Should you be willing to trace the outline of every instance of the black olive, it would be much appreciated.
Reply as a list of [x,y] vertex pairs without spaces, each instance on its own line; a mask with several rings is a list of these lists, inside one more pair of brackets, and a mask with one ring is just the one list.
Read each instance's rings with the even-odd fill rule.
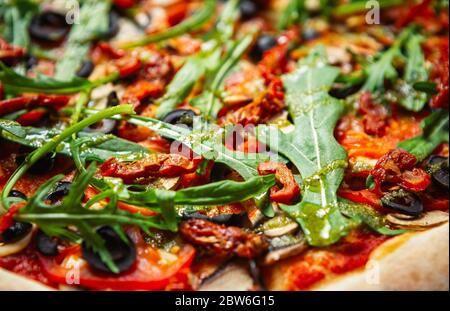
[[236,226],[240,227],[244,224],[245,220],[245,213],[237,214],[223,214],[215,216],[208,216],[204,214],[197,212],[186,212],[186,211],[182,214],[182,218],[183,220],[194,219],[198,219],[210,221],[219,224],[224,224],[230,226]]
[[105,119],[101,121],[83,129],[83,132],[91,133],[95,133],[110,134],[114,131],[117,125],[117,121],[108,119]]
[[0,233],[0,243],[4,243],[6,244],[13,243],[21,239],[27,235],[32,229],[32,225],[29,223],[22,222],[18,221],[14,221],[12,225],[7,229]]
[[20,191],[16,190],[12,190],[9,195],[9,197],[17,198],[22,199],[26,201],[27,200],[27,196],[23,193]]
[[432,179],[435,184],[440,187],[449,190],[449,159],[445,157],[441,156],[433,156],[428,160],[426,169],[429,174],[431,174]]
[[116,91],[113,91],[108,95],[107,100],[107,106],[109,107],[113,107],[119,105],[120,102]]
[[259,285],[259,290],[266,291],[267,291],[267,287],[265,285],[264,279],[263,279],[261,271],[257,264],[255,260],[249,260],[248,265],[248,269],[253,280],[255,285]]
[[81,65],[76,74],[78,77],[87,78],[90,76],[93,71],[95,66],[91,60],[84,60]]
[[72,183],[67,181],[59,181],[53,191],[47,196],[46,200],[50,201],[53,205],[60,201],[66,196],[68,195],[71,187]]
[[38,64],[38,59],[32,55],[31,54],[27,54],[25,57],[25,62],[26,70],[30,70]]
[[382,197],[381,200],[383,207],[394,210],[401,213],[413,216],[419,216],[423,211],[423,204],[419,197],[415,194],[402,189],[400,190],[391,192]]
[[43,255],[48,256],[57,256],[59,253],[57,240],[46,235],[43,231],[39,230],[36,235],[35,239],[36,245],[37,250]]
[[117,34],[119,31],[119,13],[114,10],[111,10],[109,14],[109,21],[108,30],[105,37],[112,38],[117,35]]
[[310,27],[311,28],[307,28],[303,31],[302,36],[305,42],[306,41],[310,41],[318,38],[321,36],[321,32],[318,31]]
[[197,114],[193,111],[188,109],[177,109],[167,114],[162,120],[164,122],[169,123],[175,125],[185,125],[189,128],[191,129],[193,128],[193,124],[194,118]]
[[[50,153],[43,157],[32,166],[29,168],[28,172],[34,175],[39,175],[44,174],[49,172],[53,169],[55,162],[55,155]],[[21,165],[25,160],[25,159],[28,155],[29,154],[21,153],[23,154],[18,154],[16,157],[16,163],[17,165]]]
[[62,41],[70,30],[70,25],[66,21],[66,17],[62,14],[57,12],[49,11],[45,11],[33,17],[30,23],[29,30],[30,36],[34,39],[42,41],[49,43],[58,43]]
[[258,38],[256,43],[250,53],[250,57],[251,57],[253,61],[257,62],[261,60],[265,52],[268,51],[277,45],[277,39],[275,36],[267,34],[263,34],[265,35],[262,35]]
[[241,18],[244,20],[248,20],[254,17],[255,17],[259,10],[258,5],[254,0],[242,0],[240,3],[240,8]]
[[[121,238],[112,228],[106,226],[97,229],[97,234],[104,240],[106,249],[108,250],[115,264],[118,268],[120,273],[124,272],[130,269],[136,260],[136,248],[132,241],[128,238],[128,243],[124,242]],[[100,272],[108,273],[112,272],[104,262],[103,262],[98,253],[94,252],[84,241],[82,244],[82,256],[89,264],[92,268]]]

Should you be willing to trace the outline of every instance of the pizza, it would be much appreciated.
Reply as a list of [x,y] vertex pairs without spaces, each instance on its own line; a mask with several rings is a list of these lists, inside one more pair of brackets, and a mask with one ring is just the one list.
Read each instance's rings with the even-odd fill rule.
[[207,0],[104,0],[65,1],[5,0],[0,2],[0,290],[187,290],[242,291],[365,290],[449,290],[449,146],[449,30],[448,1],[426,0],[411,1]]

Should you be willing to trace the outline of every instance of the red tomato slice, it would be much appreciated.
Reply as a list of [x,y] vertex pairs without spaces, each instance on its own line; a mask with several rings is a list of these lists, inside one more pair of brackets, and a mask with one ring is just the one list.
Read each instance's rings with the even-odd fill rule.
[[114,0],[114,5],[122,9],[127,9],[132,7],[137,4],[135,3],[138,1],[134,0]]
[[[165,265],[157,250],[148,245],[137,230],[128,232],[132,240],[136,243],[137,253],[137,260],[131,271],[118,275],[105,275],[99,274],[93,271],[86,265],[82,265],[79,270],[79,285],[90,289],[99,290],[164,290],[169,286],[174,279],[179,283],[178,273],[185,273],[185,268],[189,267],[195,255],[195,249],[189,245],[184,245],[174,259]],[[66,277],[74,274],[74,271],[63,266],[61,258],[55,258],[40,256],[39,257],[43,272],[51,281],[61,284],[67,284]],[[81,256],[80,251],[74,256]]]
[[350,201],[369,205],[379,210],[383,210],[380,199],[377,195],[369,190],[353,191],[347,189],[345,190],[340,190],[338,193],[339,196]]

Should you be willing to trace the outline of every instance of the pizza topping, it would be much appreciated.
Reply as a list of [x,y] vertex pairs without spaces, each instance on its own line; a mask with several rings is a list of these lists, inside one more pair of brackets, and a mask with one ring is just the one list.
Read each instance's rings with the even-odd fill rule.
[[205,220],[197,219],[193,219],[182,222],[180,226],[180,234],[185,240],[199,246],[207,251],[223,256],[233,254],[239,257],[248,258],[255,258],[267,249],[267,243],[261,235],[251,233],[247,233],[241,229],[236,227],[227,227],[223,225],[219,225]]
[[383,207],[388,209],[392,209],[399,212],[412,216],[416,216],[420,215],[423,211],[423,205],[418,195],[417,194],[400,189],[401,190],[391,192],[382,197],[381,200]]
[[417,160],[415,156],[401,149],[394,149],[378,160],[378,161],[371,173],[374,179],[375,187],[375,192],[383,193],[385,189],[389,189],[390,187],[398,185],[409,191],[417,192],[424,191],[429,186],[431,181],[429,175],[423,170],[415,167]]
[[48,43],[56,43],[60,42],[65,38],[68,33],[70,29],[70,25],[67,24],[65,15],[54,11],[46,11],[34,16],[31,21],[29,29],[30,36],[34,39]]
[[271,162],[266,162],[259,164],[258,169],[259,174],[262,175],[275,174],[278,183],[284,186],[280,189],[277,185],[271,189],[271,200],[278,203],[289,204],[293,203],[298,197],[300,193],[300,188],[295,179],[292,173],[285,164],[281,163]]
[[440,225],[449,221],[449,215],[447,212],[439,211],[431,211],[426,213],[419,217],[410,216],[406,216],[403,214],[390,214],[386,216],[387,221],[396,227],[400,229],[411,230],[424,230]]
[[363,120],[364,130],[367,134],[371,135],[380,136],[378,137],[384,136],[387,125],[387,110],[383,105],[374,103],[372,98],[372,94],[368,92],[364,92],[360,97],[358,111],[364,115]]
[[177,109],[167,114],[162,120],[167,123],[175,125],[182,125],[186,126],[191,129],[193,129],[193,125],[194,119],[197,115],[195,112],[189,109]]
[[[122,273],[130,269],[135,262],[136,258],[136,249],[131,239],[128,236],[126,241],[122,236],[119,236],[115,230],[109,227],[102,227],[96,230],[97,234],[104,240],[105,247],[110,254],[114,263],[118,269],[115,273]],[[82,256],[89,264],[93,268],[98,271],[105,273],[112,273],[111,269],[106,265],[99,254],[91,248],[91,246],[84,242],[82,245]]]
[[24,237],[30,233],[32,229],[32,225],[29,223],[22,222],[18,221],[14,221],[12,225],[8,228],[0,233],[0,243],[10,244],[22,239]]
[[155,177],[173,177],[194,172],[198,167],[198,166],[202,160],[198,158],[191,160],[183,156],[175,154],[166,155],[161,154],[159,155],[148,155],[145,159],[132,162],[119,162],[114,158],[107,161],[100,167],[103,176],[115,177],[119,177],[127,183],[131,183],[140,178]]
[[435,184],[444,189],[449,189],[449,161],[448,157],[438,156],[433,156],[428,160],[426,169],[429,174],[431,174],[432,180]]
[[45,256],[57,256],[59,253],[58,247],[58,243],[57,239],[49,237],[49,236],[45,234],[42,230],[38,230],[35,237],[36,248],[39,253]]

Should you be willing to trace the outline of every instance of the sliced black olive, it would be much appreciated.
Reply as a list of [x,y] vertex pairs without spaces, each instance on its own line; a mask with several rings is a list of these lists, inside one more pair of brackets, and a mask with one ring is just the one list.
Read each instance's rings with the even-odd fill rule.
[[204,214],[197,212],[186,212],[186,211],[182,214],[182,218],[183,220],[194,219],[199,219],[206,220],[219,224],[224,224],[230,226],[236,226],[240,227],[244,224],[245,220],[245,213],[237,214],[223,214],[215,216],[208,216]]
[[57,43],[62,41],[70,30],[70,25],[66,21],[66,17],[62,14],[57,12],[49,11],[45,11],[33,17],[30,23],[29,30],[30,36],[34,39],[42,41],[49,43]]
[[67,181],[59,181],[53,191],[47,196],[46,200],[50,201],[53,205],[60,201],[66,196],[68,195],[71,187],[72,183]]
[[46,235],[43,231],[39,230],[36,235],[36,247],[38,251],[42,254],[46,256],[57,256],[59,253],[57,240]]
[[26,201],[27,200],[27,196],[23,193],[20,191],[16,190],[12,190],[9,195],[9,197],[17,198],[22,199]]
[[310,27],[308,28],[307,28],[303,31],[302,36],[305,42],[306,41],[310,41],[318,38],[321,36],[321,32],[318,31]]
[[177,109],[167,114],[162,120],[164,122],[169,123],[175,125],[185,125],[192,129],[193,127],[194,118],[197,114],[193,111],[188,109]]
[[31,54],[27,54],[25,57],[25,62],[26,70],[30,70],[38,64],[38,59],[32,55]]
[[431,176],[434,183],[438,186],[445,189],[449,189],[449,159],[445,157],[441,156],[432,156],[427,163],[427,171]]
[[271,49],[277,45],[277,39],[274,35],[264,34],[259,37],[255,45],[250,53],[250,57],[251,57],[253,61],[257,62],[261,60],[265,52]]
[[[28,171],[30,173],[34,175],[39,175],[44,174],[49,172],[53,169],[55,162],[55,155],[50,153],[43,157],[31,167]],[[28,155],[23,153],[22,154],[18,154],[16,157],[16,163],[17,165],[21,165],[25,160]]]
[[381,200],[383,207],[394,210],[401,213],[408,215],[415,216],[419,216],[423,211],[423,204],[419,197],[415,194],[402,189],[400,190],[391,192],[382,197]]
[[81,65],[76,74],[78,77],[87,78],[90,76],[93,71],[95,66],[91,60],[84,60]]
[[84,128],[83,131],[89,133],[94,133],[111,134],[115,129],[117,125],[117,121],[108,119],[105,119],[101,121],[92,125],[92,126]]
[[0,243],[4,243],[6,244],[13,243],[21,239],[27,235],[32,229],[32,225],[29,223],[22,222],[18,221],[14,221],[12,225],[7,229],[0,233]]
[[120,102],[116,91],[113,91],[108,95],[107,100],[107,106],[109,107],[113,107],[119,105]]
[[[112,228],[105,226],[97,229],[97,233],[105,242],[105,246],[111,255],[113,261],[118,268],[120,273],[124,272],[130,269],[136,260],[136,248],[130,238],[128,243],[124,242],[116,232]],[[112,272],[99,256],[99,254],[94,251],[83,242],[82,245],[82,256],[89,264],[92,268],[100,272],[108,273]]]
[[120,17],[118,12],[114,10],[111,10],[109,14],[109,21],[108,30],[106,34],[106,35],[108,38],[112,38],[117,35],[117,34],[119,31],[119,17]]
[[248,20],[254,17],[255,17],[259,10],[258,5],[254,0],[242,0],[240,3],[240,8],[241,18],[244,20]]

